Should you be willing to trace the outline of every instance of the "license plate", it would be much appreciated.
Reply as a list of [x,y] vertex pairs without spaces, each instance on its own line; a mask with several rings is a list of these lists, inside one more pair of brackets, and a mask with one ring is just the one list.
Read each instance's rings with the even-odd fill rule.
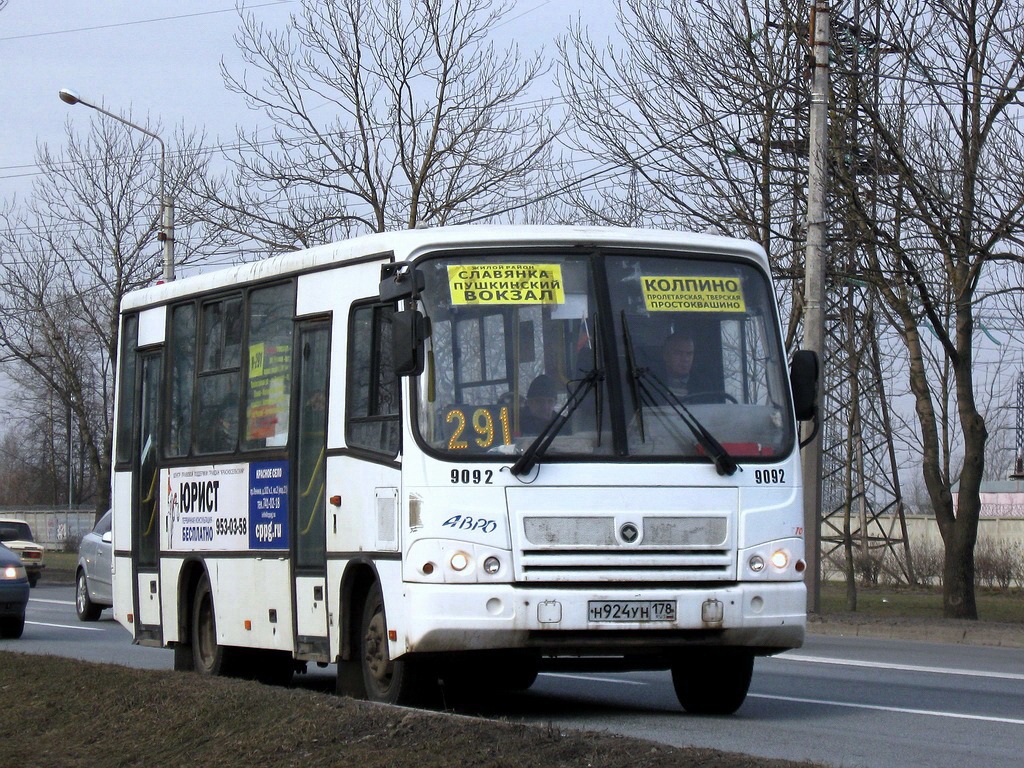
[[665,622],[676,621],[676,601],[614,601],[598,600],[588,602],[588,622]]

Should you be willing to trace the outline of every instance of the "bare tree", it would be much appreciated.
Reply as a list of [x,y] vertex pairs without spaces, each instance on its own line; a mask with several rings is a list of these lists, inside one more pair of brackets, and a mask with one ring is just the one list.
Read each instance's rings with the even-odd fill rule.
[[[92,119],[90,132],[83,137],[67,127],[67,146],[57,153],[44,145],[38,149],[37,162],[43,173],[25,207],[6,206],[0,212],[0,358],[12,378],[20,382],[26,399],[36,391],[36,401],[56,397],[60,407],[49,410],[51,420],[62,420],[70,410],[76,433],[66,439],[76,440],[96,479],[95,500],[98,515],[108,509],[114,361],[116,357],[119,307],[124,293],[153,282],[161,276],[160,244],[156,241],[161,217],[154,140],[107,117]],[[181,135],[167,180],[169,194],[179,195],[184,179],[203,171],[197,138]],[[201,239],[179,237],[178,264],[192,262]],[[35,430],[66,431],[44,423],[34,425]],[[46,408],[34,411],[40,420],[46,420]],[[180,221],[179,234],[188,230],[188,220]]]
[[[861,118],[872,137],[877,154],[891,170],[887,183],[867,185],[841,157],[835,160],[836,177],[865,243],[863,277],[870,279],[884,301],[905,348],[922,447],[922,475],[945,547],[944,612],[948,617],[976,618],[973,551],[977,533],[988,426],[978,402],[979,384],[975,371],[979,310],[1001,264],[1021,262],[1024,227],[1024,182],[1019,171],[1024,155],[1024,140],[1019,123],[1024,95],[1024,5],[1018,0],[889,0],[880,16],[889,46],[876,74],[882,98],[859,104]],[[959,448],[964,459],[958,473],[954,453]],[[959,494],[955,506],[951,487],[959,480]],[[958,430],[962,445],[950,437]]]
[[67,479],[58,464],[58,459],[66,455],[65,435],[58,436],[54,431],[35,427],[48,423],[42,419],[26,419],[22,421],[7,421],[7,427],[0,440],[0,503],[6,506],[37,505],[46,504],[56,506],[65,500],[62,493],[67,487]]
[[546,69],[539,54],[524,58],[515,46],[499,52],[487,39],[510,5],[490,0],[345,0],[327,3],[305,0],[283,31],[265,28],[254,15],[244,15],[236,40],[248,67],[241,73],[222,68],[227,87],[274,122],[268,135],[241,134],[232,172],[200,191],[221,203],[220,226],[275,251],[311,245],[353,233],[461,222],[522,207],[531,202],[530,188],[540,170],[545,169],[554,135],[543,103],[519,104]]
[[[575,199],[591,219],[610,223],[669,225],[752,238],[772,253],[776,274],[792,278],[794,264],[800,264],[803,232],[801,201],[807,173],[799,154],[806,153],[806,3],[794,0],[619,0],[617,26],[623,44],[598,46],[578,22],[560,42],[562,91],[572,112],[580,148],[620,174],[613,185],[587,189]],[[795,337],[797,310],[788,336]],[[790,300],[799,307],[798,291],[794,291]]]

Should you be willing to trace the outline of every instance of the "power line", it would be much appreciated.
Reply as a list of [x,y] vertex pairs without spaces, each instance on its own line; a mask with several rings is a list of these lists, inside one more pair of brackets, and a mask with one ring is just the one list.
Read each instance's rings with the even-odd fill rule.
[[[226,8],[224,9],[214,10],[145,19],[92,26],[0,37],[0,42],[12,41],[73,34],[157,23],[236,12],[237,8]],[[273,1],[251,6],[242,6],[241,10],[250,10],[284,4],[292,4],[296,0],[271,0]]]

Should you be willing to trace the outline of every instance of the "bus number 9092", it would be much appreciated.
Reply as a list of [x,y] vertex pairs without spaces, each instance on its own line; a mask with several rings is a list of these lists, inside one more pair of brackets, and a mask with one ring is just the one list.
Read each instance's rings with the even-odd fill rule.
[[493,480],[493,470],[467,469],[451,469],[451,484],[470,484],[474,485],[483,484],[492,484]]

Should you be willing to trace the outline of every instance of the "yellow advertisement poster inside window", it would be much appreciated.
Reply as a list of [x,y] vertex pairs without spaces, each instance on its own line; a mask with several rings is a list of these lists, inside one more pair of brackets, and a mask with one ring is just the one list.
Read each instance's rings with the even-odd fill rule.
[[511,305],[534,304],[561,304],[565,302],[564,286],[560,264],[531,264],[453,265],[447,266],[452,305]]
[[291,346],[282,344],[276,345],[257,343],[249,346],[249,366],[246,440],[266,440],[278,435],[286,435],[290,392],[289,387],[291,372]]
[[648,311],[705,312],[746,312],[741,281],[733,277],[677,276],[643,276],[641,280],[645,304]]

